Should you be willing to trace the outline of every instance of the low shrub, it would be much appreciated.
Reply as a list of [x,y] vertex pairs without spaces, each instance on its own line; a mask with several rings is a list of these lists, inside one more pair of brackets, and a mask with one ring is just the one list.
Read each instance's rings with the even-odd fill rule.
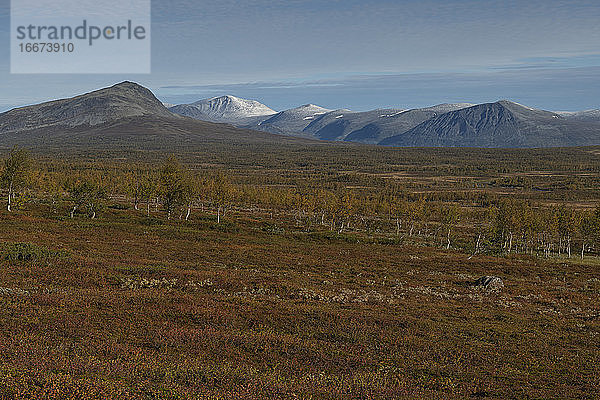
[[36,245],[31,243],[2,243],[0,246],[0,258],[10,261],[40,261],[44,260],[65,258],[69,257],[69,253],[67,251],[59,250],[52,250],[45,247]]

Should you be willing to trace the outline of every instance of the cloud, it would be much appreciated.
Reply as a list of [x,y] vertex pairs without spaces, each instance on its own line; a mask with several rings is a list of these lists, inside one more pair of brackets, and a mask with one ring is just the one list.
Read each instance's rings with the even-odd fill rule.
[[[405,0],[286,0],[211,1],[193,0],[153,1],[152,76],[136,77],[157,90],[159,95],[181,102],[226,93],[262,99],[277,107],[317,101],[328,107],[369,108],[380,106],[417,106],[452,100],[483,101],[505,97],[548,108],[558,104],[563,108],[596,107],[599,77],[594,67],[600,65],[600,3],[596,0]],[[3,84],[0,103],[31,102],[113,83],[118,77],[98,76],[42,76],[16,77],[8,74],[9,49],[5,46],[0,55],[0,80]],[[8,0],[0,0],[0,41],[8,43]]]
[[531,68],[491,70],[473,72],[357,75],[343,78],[299,81],[258,82],[216,85],[178,85],[162,86],[157,89],[157,94],[171,103],[188,103],[204,98],[227,94],[256,99],[276,109],[283,109],[307,103],[314,103],[330,108],[347,108],[357,110],[392,107],[407,108],[419,107],[446,102],[491,102],[506,98],[535,107],[553,110],[574,110],[600,107],[597,96],[600,91],[600,67],[584,67],[580,68]]
[[525,58],[518,60],[515,64],[494,66],[488,68],[492,70],[514,70],[537,69],[558,69],[584,67],[600,66],[600,54],[588,54],[584,55],[567,57],[539,57]]

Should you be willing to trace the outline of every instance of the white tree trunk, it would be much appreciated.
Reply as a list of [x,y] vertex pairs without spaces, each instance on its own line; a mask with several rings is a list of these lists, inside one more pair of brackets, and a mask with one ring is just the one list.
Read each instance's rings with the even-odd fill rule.
[[7,207],[7,211],[10,212],[12,211],[11,207],[12,203],[12,199],[13,183],[11,182],[9,186],[8,199]]
[[191,213],[192,204],[190,204],[192,203],[188,204],[188,207],[185,219],[185,221],[188,221]]

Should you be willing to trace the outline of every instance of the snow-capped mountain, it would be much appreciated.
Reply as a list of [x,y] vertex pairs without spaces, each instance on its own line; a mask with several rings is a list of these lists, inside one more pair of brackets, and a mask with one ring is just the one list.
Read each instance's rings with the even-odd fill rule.
[[370,111],[356,112],[344,109],[332,110],[309,104],[276,113],[262,104],[228,96],[205,100],[189,105],[171,107],[171,111],[198,119],[216,122],[228,122],[238,127],[290,136],[299,136],[314,139],[388,145],[415,146],[546,147],[600,144],[600,110],[590,110],[578,112],[549,112],[508,101],[484,104],[458,103],[446,103],[417,109],[378,109]]
[[227,95],[198,101],[191,104],[178,105],[168,108],[171,112],[201,120],[212,122],[227,123],[238,125],[242,122],[248,123],[248,119],[259,117],[267,117],[276,114],[276,111],[257,101],[242,99],[231,95]]
[[278,112],[259,102],[228,95],[170,107],[171,112],[196,119],[212,122],[227,123],[239,127],[283,135],[308,137],[325,140],[350,141],[374,144],[386,138],[406,131],[431,118],[444,113],[472,106],[470,103],[442,104],[426,108],[409,110],[399,109],[381,109],[363,112],[355,112],[345,109],[333,110],[310,104]]
[[588,110],[572,112],[559,111],[555,113],[568,119],[582,121],[591,121],[600,122],[600,109],[591,109],[593,110]]

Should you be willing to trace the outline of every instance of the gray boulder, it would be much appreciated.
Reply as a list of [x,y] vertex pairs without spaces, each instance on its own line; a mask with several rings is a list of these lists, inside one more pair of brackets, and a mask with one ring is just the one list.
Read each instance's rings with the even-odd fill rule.
[[497,292],[501,291],[504,286],[504,282],[501,278],[494,276],[484,276],[473,282],[473,286],[477,288],[482,289],[493,292]]

